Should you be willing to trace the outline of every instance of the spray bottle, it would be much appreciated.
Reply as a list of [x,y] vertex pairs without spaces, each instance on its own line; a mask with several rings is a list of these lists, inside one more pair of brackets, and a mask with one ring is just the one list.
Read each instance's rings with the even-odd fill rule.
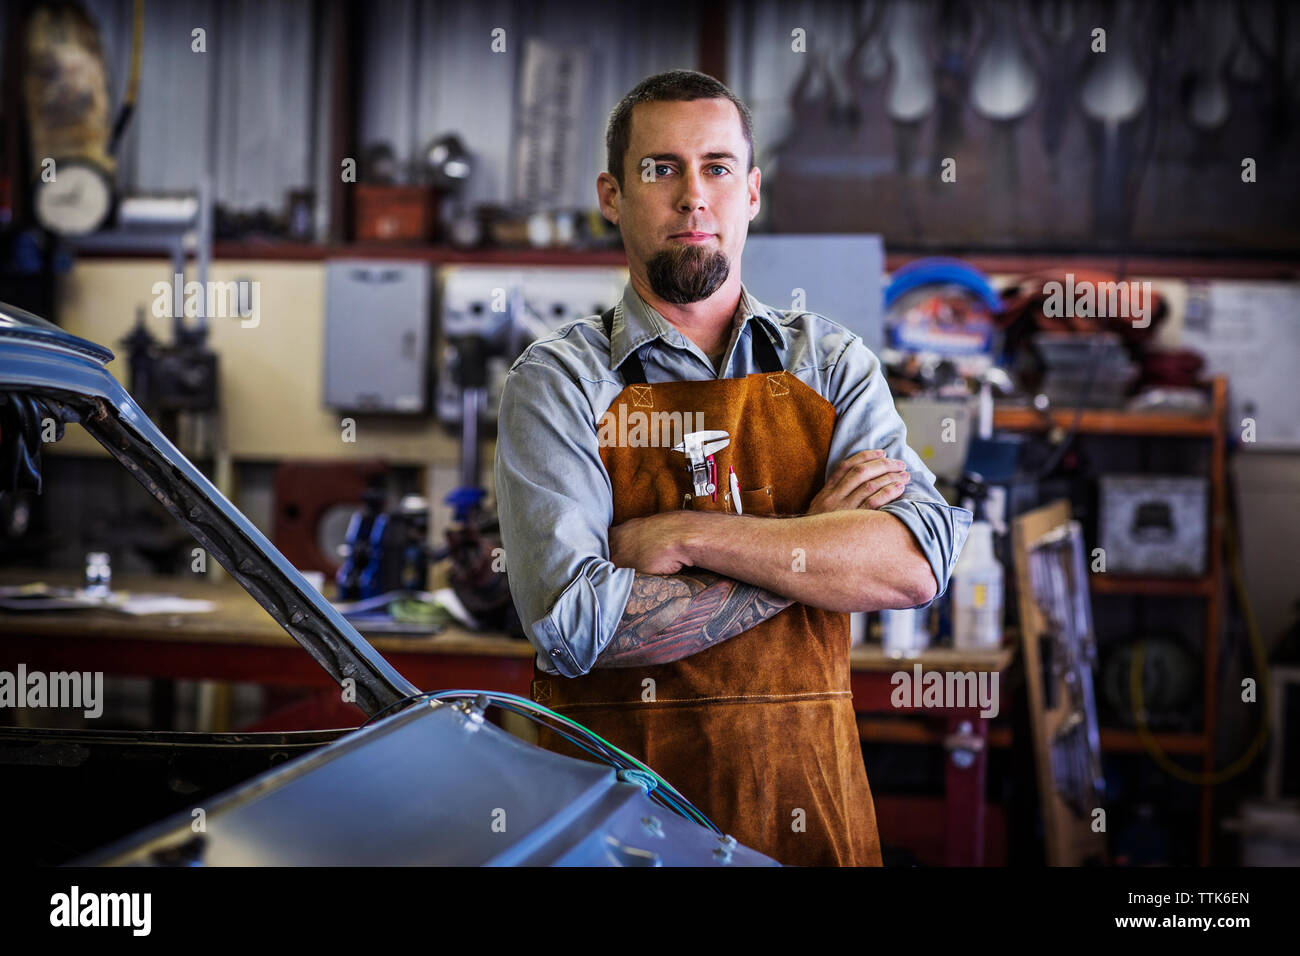
[[957,648],[986,649],[1000,646],[1003,634],[1004,571],[994,552],[993,528],[984,508],[987,489],[979,475],[969,474],[962,481],[963,506],[975,514],[966,542],[953,572],[951,583],[953,646]]

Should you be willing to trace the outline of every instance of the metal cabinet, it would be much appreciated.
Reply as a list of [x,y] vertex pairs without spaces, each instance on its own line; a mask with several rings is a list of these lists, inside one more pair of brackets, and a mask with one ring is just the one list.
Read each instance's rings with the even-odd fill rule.
[[332,260],[326,266],[325,344],[323,401],[327,407],[345,411],[422,414],[429,410],[429,347],[432,310],[430,270],[428,264],[377,260]]

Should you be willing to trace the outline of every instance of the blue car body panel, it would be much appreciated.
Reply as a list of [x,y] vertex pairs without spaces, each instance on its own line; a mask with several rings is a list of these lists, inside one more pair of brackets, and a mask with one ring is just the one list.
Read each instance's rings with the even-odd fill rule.
[[704,865],[715,866],[773,865],[774,861],[653,804],[636,783],[622,782],[612,768],[544,751],[484,721],[468,704],[425,703],[378,722],[206,803],[202,838],[195,838],[192,813],[181,813],[80,862],[84,864],[143,865],[160,864],[327,866],[331,865],[616,866]]

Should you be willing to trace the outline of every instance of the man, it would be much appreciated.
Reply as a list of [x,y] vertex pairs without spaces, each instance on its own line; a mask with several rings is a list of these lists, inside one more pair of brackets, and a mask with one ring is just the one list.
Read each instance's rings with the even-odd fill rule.
[[[613,110],[607,133],[608,169],[596,179],[602,213],[621,229],[631,278],[613,314],[573,322],[528,348],[507,375],[500,409],[495,481],[512,595],[537,656],[533,698],[585,725],[656,770],[728,834],[786,864],[880,865],[879,840],[849,692],[849,612],[925,606],[944,591],[969,527],[970,512],[947,505],[934,489],[933,476],[908,446],[877,359],[852,332],[817,314],[770,309],[746,294],[738,269],[749,223],[760,209],[760,172],[754,165],[749,110],[721,82],[692,71],[671,71],[644,80]],[[653,418],[681,426],[663,442]],[[542,745],[582,756],[547,732]]]

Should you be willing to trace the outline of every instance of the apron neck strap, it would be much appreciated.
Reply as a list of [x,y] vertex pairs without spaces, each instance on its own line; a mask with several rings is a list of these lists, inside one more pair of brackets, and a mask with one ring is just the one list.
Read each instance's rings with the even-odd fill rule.
[[[767,333],[763,330],[756,327],[751,329],[751,344],[754,363],[762,372],[770,374],[782,371],[783,366]],[[634,350],[629,353],[616,371],[620,372],[625,384],[646,384],[644,367]],[[613,318],[615,309],[611,307],[600,315],[606,336],[612,339]]]

